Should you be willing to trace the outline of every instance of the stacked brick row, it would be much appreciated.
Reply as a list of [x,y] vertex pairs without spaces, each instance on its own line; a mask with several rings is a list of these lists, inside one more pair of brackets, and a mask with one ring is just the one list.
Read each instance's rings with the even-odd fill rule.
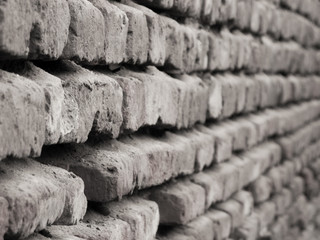
[[285,239],[316,239],[320,229],[320,147],[320,43],[319,0],[276,1],[258,0],[121,0],[7,0],[0,5],[0,240],[20,239],[31,240],[102,240],[170,240]]

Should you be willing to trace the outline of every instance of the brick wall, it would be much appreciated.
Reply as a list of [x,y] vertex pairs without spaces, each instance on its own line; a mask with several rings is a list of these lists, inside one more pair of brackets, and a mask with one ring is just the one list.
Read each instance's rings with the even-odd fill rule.
[[320,227],[320,0],[182,0],[6,0],[0,2],[0,240],[22,239],[29,240],[190,240],[267,239],[282,240],[291,239],[319,239]]

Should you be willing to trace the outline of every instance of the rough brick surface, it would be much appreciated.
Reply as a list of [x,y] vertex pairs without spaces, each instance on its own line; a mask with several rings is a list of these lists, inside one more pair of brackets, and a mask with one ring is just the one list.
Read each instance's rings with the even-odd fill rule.
[[126,47],[129,22],[128,18],[124,12],[114,5],[108,1],[96,0],[89,0],[94,6],[100,10],[103,15],[104,19],[105,26],[104,49],[104,61],[109,64],[113,64],[120,63],[124,60]]
[[317,239],[320,231],[319,183],[320,163],[320,20],[319,16],[320,4],[319,0],[125,0],[7,0],[0,2],[0,239],[94,240],[107,239],[167,240],[296,239]]
[[[30,159],[6,159],[1,162],[1,196],[7,200],[8,204],[9,221],[8,230],[5,236],[12,237],[25,237],[37,230],[42,230],[49,224],[56,222],[60,222],[66,224],[75,224],[84,216],[86,209],[87,202],[83,192],[84,186],[82,180],[73,174],[61,169],[40,164]],[[5,209],[1,212],[5,213]]]
[[[69,7],[70,14],[71,20],[70,22],[68,39],[67,43],[63,50],[63,54],[62,57],[65,58],[83,62],[86,62],[91,64],[98,63],[104,60],[105,57],[104,52],[105,47],[104,42],[106,29],[102,13],[87,0],[78,1],[72,0],[67,0]],[[88,22],[91,22],[89,27]]]
[[33,82],[20,76],[0,70],[1,80],[0,79],[1,89],[1,117],[0,133],[1,131],[0,157],[1,159],[9,155],[12,155],[17,157],[30,156],[40,156],[42,146],[45,141],[45,118],[46,114],[45,107],[46,102],[45,97],[45,92],[40,86]]

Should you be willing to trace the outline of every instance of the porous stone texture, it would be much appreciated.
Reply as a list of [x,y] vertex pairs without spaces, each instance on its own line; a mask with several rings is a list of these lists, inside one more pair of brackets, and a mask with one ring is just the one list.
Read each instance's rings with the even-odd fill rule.
[[[70,14],[71,19],[69,29],[68,40],[66,45],[63,50],[62,58],[70,59],[81,62],[85,62],[91,64],[96,64],[103,61],[105,58],[105,34],[106,29],[103,14],[87,0],[75,1],[77,0],[67,0],[69,8]],[[90,25],[87,23],[90,22]]]
[[[46,102],[44,90],[38,85],[32,81],[21,76],[0,70],[1,98],[2,99],[0,105],[2,114],[0,115],[1,121],[0,130],[1,134],[0,147],[0,159],[4,158],[9,155],[18,157],[29,156],[39,156],[43,145],[45,141],[45,119],[46,113],[45,106]],[[38,116],[35,120],[34,116]]]
[[10,238],[18,238],[25,237],[36,231],[42,230],[48,225],[58,222],[66,224],[75,224],[85,215],[87,204],[86,198],[83,192],[84,188],[83,180],[71,173],[59,168],[43,165],[30,159],[7,159],[0,162],[1,172],[1,184],[0,182],[2,204],[1,205],[1,221],[7,229],[4,235]]
[[0,4],[0,240],[22,239],[33,240],[99,240],[104,239],[127,240],[163,240],[300,239],[318,239],[320,228],[320,120],[320,20],[319,16],[320,4],[318,0],[109,0],[2,0]]

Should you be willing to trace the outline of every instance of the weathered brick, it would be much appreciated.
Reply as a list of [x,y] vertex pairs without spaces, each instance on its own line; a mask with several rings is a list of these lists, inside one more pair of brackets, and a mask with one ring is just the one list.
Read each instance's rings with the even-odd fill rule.
[[214,158],[215,162],[221,162],[226,160],[230,158],[232,154],[232,136],[227,130],[223,128],[218,125],[213,124],[208,126],[206,127],[208,128],[203,128],[199,127],[199,130],[209,134],[209,135],[214,136],[215,142],[215,153]]
[[200,185],[205,191],[206,198],[205,207],[208,208],[214,203],[222,199],[223,197],[223,180],[222,178],[220,179],[210,174],[210,171],[205,171],[192,175],[190,178],[191,181],[196,184]]
[[219,17],[219,21],[224,22],[228,21],[232,21],[235,20],[237,13],[237,1],[235,0],[225,0],[227,1],[222,1],[222,5],[220,6],[219,13],[220,11]]
[[250,184],[249,188],[252,193],[255,203],[260,203],[265,201],[268,200],[272,192],[272,183],[270,179],[268,177],[264,176],[260,176],[260,177],[251,184]]
[[206,116],[208,103],[209,93],[208,86],[198,77],[194,74],[192,75],[188,75],[185,74],[177,76],[177,80],[178,79],[182,81],[187,85],[190,92],[191,100],[188,111],[189,111],[189,127],[193,126],[196,123],[204,123],[206,120]]
[[18,1],[7,1],[1,3],[0,10],[2,17],[0,25],[0,33],[1,37],[0,41],[1,51],[1,58],[5,59],[7,57],[18,57],[27,58],[29,51],[30,37],[30,33],[33,26],[33,11],[32,6],[30,1],[16,0]]
[[169,18],[164,16],[160,16],[164,24],[164,30],[166,38],[165,37],[166,57],[165,65],[167,71],[176,71],[180,72],[181,69],[183,69],[183,51],[184,45],[183,30],[177,22]]
[[191,182],[186,180],[187,181],[180,181],[176,183],[170,183],[152,191],[149,198],[157,203],[159,207],[160,215],[160,223],[165,224],[184,224],[195,218],[203,213],[205,208],[205,190],[200,186]]
[[235,230],[232,234],[233,237],[237,239],[240,239],[253,240],[257,239],[259,234],[259,221],[257,215],[253,213],[245,218],[243,225],[235,229]]
[[46,113],[45,107],[46,103],[44,90],[39,85],[32,81],[18,75],[1,70],[0,69],[1,99],[0,107],[2,113],[0,119],[1,124],[0,129],[1,140],[0,141],[0,159],[10,155],[18,157],[33,156],[39,156],[43,145],[45,141]]
[[[67,0],[69,8],[71,19],[70,23],[69,30],[68,40],[66,45],[63,50],[62,58],[74,60],[92,64],[97,64],[105,59],[105,53],[104,51],[105,47],[104,43],[106,27],[105,26],[104,18],[101,12],[88,1],[86,0],[77,1],[73,0]],[[87,24],[90,22],[90,25]]]
[[123,98],[121,86],[113,79],[98,72],[93,72],[83,68],[70,61],[65,61],[46,65],[38,64],[45,70],[62,80],[62,84],[65,92],[64,97],[65,97],[62,112],[63,121],[60,132],[60,137],[59,142],[82,142],[86,141],[91,130],[108,135],[113,138],[119,135],[121,125],[123,120],[122,115],[122,100]]
[[243,211],[243,207],[238,201],[231,199],[219,204],[218,204],[214,207],[217,209],[221,211],[225,212],[231,216],[232,224],[231,226],[232,230],[232,231],[236,228],[242,225],[244,220]]
[[43,165],[29,159],[7,159],[1,162],[1,170],[3,174],[1,176],[1,196],[5,198],[8,202],[9,220],[9,227],[6,236],[11,237],[26,237],[35,231],[44,229],[46,226],[56,222],[60,222],[66,224],[75,224],[85,215],[87,201],[83,193],[84,185],[82,180],[73,174],[59,168]]
[[9,205],[6,199],[2,197],[0,197],[0,239],[3,240],[3,237],[4,235],[7,231],[9,227],[9,208],[8,210]]
[[125,13],[129,20],[127,38],[126,43],[125,58],[125,62],[132,64],[143,64],[147,61],[149,45],[149,36],[146,16],[140,10],[120,3],[114,2],[113,4]]
[[128,18],[124,12],[114,5],[107,1],[99,0],[89,0],[94,6],[100,10],[103,15],[106,30],[105,31],[105,40],[104,38],[105,50],[104,59],[107,64],[114,64],[123,62],[125,55],[127,39],[127,35],[129,26],[129,22]]
[[195,33],[197,34],[196,44],[195,42],[196,46],[197,52],[196,50],[197,55],[196,56],[194,69],[191,70],[202,71],[203,71],[207,70],[208,66],[209,58],[208,60],[209,48],[209,34],[207,31],[203,30],[199,30]]
[[30,1],[12,1],[1,4],[1,10],[3,17],[1,24],[1,50],[5,54],[1,57],[6,58],[10,58],[15,57],[24,58],[28,57],[34,59],[42,58],[49,59],[56,59],[61,56],[64,47],[68,38],[68,31],[70,22],[70,18],[68,5],[65,0],[53,1],[44,1],[32,0]]
[[253,210],[254,202],[254,201],[253,197],[251,193],[247,191],[242,190],[232,195],[232,199],[236,200],[237,201],[243,205],[243,215],[246,216],[250,216]]
[[126,1],[126,4],[135,8],[143,12],[146,17],[148,29],[149,38],[148,61],[148,63],[153,64],[151,65],[162,66],[164,63],[166,54],[165,43],[165,39],[164,24],[161,19],[160,16],[151,10],[143,6],[137,4],[131,1]]
[[170,230],[164,234],[163,235],[165,236],[160,236],[160,239],[172,239],[176,240],[181,239],[193,239],[206,240],[210,240],[214,238],[215,234],[212,221],[205,215],[203,215],[184,225],[175,227],[175,228]]
[[67,1],[63,0],[55,1],[49,1],[31,0],[31,6],[34,14],[33,19],[33,26],[30,33],[29,58],[34,59],[42,58],[47,59],[57,59],[60,57],[67,42],[68,38],[70,19],[69,9]]
[[[190,108],[190,103],[186,101],[192,101],[191,103],[200,105],[197,101],[191,98],[189,87],[177,80],[174,80],[167,75],[152,67],[148,67],[146,72],[129,71],[125,69],[118,72],[119,75],[126,77],[132,77],[138,79],[142,84],[143,97],[141,101],[144,101],[144,108],[144,114],[142,114],[143,121],[143,125],[156,125],[157,123],[165,125],[174,126],[178,125],[179,127],[188,125],[191,120],[192,114],[196,114]],[[166,98],[168,102],[162,101]],[[189,111],[192,113],[185,113],[185,111]],[[195,116],[195,118],[199,118],[201,116]]]
[[117,240],[124,239],[132,239],[133,235],[128,223],[119,219],[117,219],[99,214],[91,210],[88,210],[85,217],[83,222],[73,226],[61,225],[52,225],[45,230],[50,234],[52,240],[59,240],[66,239],[79,240],[90,239],[94,240],[105,239],[113,239]]
[[45,120],[46,124],[45,144],[54,144],[58,142],[60,137],[60,131],[63,125],[62,112],[64,100],[64,91],[62,85],[61,79],[57,78],[50,74],[37,67],[30,62],[26,62],[17,66],[13,70],[15,73],[34,81],[41,87],[43,88],[45,96],[46,102],[45,104],[46,114]]
[[208,108],[207,117],[210,118],[216,119],[219,117],[220,117],[222,110],[222,86],[221,82],[214,77],[210,75],[206,75],[203,79],[206,83],[208,85],[209,93]]
[[130,228],[132,233],[133,239],[153,239],[155,236],[158,228],[159,220],[159,210],[157,204],[154,202],[146,200],[136,197],[124,199],[119,202],[112,202],[104,204],[101,204],[97,207],[98,211],[104,215],[116,218],[126,222],[130,225]]
[[189,131],[183,131],[181,132],[181,136],[183,136],[191,140],[191,145],[192,145],[196,148],[195,165],[195,171],[201,171],[206,167],[210,166],[214,159],[214,151],[215,141],[214,137],[210,135],[200,131],[195,130],[191,130]]
[[215,233],[215,239],[220,240],[225,239],[229,236],[231,232],[232,222],[231,216],[228,214],[226,212],[211,208],[211,209],[208,210],[205,215],[207,217],[213,222],[214,226],[213,228]]
[[259,219],[260,225],[260,230],[263,230],[269,226],[274,220],[276,212],[276,207],[274,203],[269,201],[267,201],[255,207],[254,211],[257,215]]
[[286,216],[282,216],[275,221],[270,228],[271,228],[270,230],[272,235],[272,239],[279,240],[285,239],[285,237],[288,231],[288,216],[284,215]]
[[270,179],[272,187],[272,192],[278,193],[281,192],[283,184],[282,182],[282,178],[280,169],[277,167],[270,169],[266,174],[266,176]]

